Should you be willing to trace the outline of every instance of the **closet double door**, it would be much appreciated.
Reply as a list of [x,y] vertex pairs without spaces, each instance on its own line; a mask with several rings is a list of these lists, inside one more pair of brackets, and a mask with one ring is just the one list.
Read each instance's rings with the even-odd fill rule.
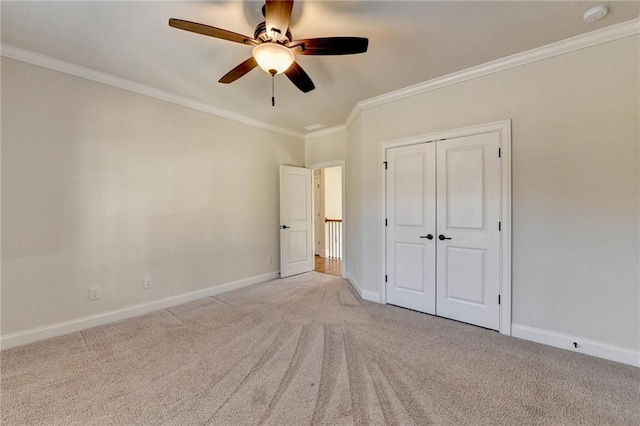
[[497,330],[499,329],[500,247],[499,231],[501,195],[500,180],[499,133],[495,132],[387,149],[386,192],[386,294],[388,303]]

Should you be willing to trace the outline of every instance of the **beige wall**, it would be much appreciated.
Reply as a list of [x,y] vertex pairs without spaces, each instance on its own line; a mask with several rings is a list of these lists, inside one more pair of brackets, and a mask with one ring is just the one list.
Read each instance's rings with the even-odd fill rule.
[[379,143],[407,137],[508,119],[512,119],[513,217],[513,321],[520,324],[595,340],[638,351],[640,330],[639,212],[639,103],[639,36],[633,36],[548,59],[364,110],[349,130],[347,180],[349,189],[347,207],[349,221],[348,248],[349,272],[367,292],[378,292],[380,281],[380,180]]
[[[348,273],[372,296],[379,291],[379,143],[396,139],[512,118],[513,135],[513,322],[638,350],[640,333],[639,208],[639,39],[636,35],[364,110],[347,131],[308,141],[303,145],[300,141],[88,81],[6,59],[2,59],[2,280],[2,334],[106,311],[276,270],[278,242],[277,164],[298,165],[346,159]],[[89,303],[87,288],[102,286],[102,300]],[[142,277],[151,274],[155,288],[143,290]],[[267,255],[273,255],[273,265],[264,262]]]
[[348,155],[348,135],[347,130],[340,132],[317,138],[312,139],[305,141],[305,163],[308,167],[319,163],[331,161],[338,159],[346,159]]
[[362,162],[363,142],[363,122],[359,115],[348,130],[348,157],[346,161],[346,195],[345,199],[346,221],[345,231],[346,235],[346,241],[345,245],[346,255],[347,276],[358,285],[362,282],[363,274],[363,257],[364,249],[362,245],[364,240],[363,235],[364,229],[362,225],[363,213],[363,196],[362,192],[363,178]]
[[[295,139],[72,76],[2,58],[2,335],[125,307],[270,272],[278,269],[278,164],[300,165],[304,164],[304,143]],[[101,286],[101,301],[88,301],[88,287]],[[142,278],[152,276],[153,288],[145,291]],[[273,264],[267,264],[267,256],[273,256]]]

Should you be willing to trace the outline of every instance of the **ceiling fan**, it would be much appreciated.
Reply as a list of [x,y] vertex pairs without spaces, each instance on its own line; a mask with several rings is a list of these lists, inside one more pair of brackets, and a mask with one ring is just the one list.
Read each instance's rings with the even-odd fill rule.
[[267,0],[262,9],[265,21],[258,24],[255,29],[253,38],[226,30],[198,23],[173,18],[169,19],[169,26],[191,32],[247,45],[253,46],[252,56],[234,68],[221,78],[218,82],[227,84],[239,79],[257,66],[261,68],[272,76],[283,73],[288,77],[291,82],[303,92],[307,93],[315,88],[311,79],[295,60],[295,55],[342,55],[363,53],[367,51],[368,39],[359,37],[333,37],[293,40],[289,27],[293,4],[293,0],[288,1],[280,0]]

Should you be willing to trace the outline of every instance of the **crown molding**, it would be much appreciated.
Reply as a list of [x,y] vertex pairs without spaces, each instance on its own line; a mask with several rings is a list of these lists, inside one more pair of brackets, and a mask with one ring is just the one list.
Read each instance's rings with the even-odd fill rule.
[[462,82],[527,64],[640,33],[640,17],[622,23],[616,24],[523,52],[439,77],[365,100],[356,103],[344,124],[315,132],[303,134],[221,109],[192,99],[180,96],[122,78],[6,44],[0,44],[0,55],[13,59],[61,72],[94,81],[210,114],[259,128],[306,141],[348,130],[363,110],[371,108]]
[[348,128],[344,125],[340,125],[332,127],[312,132],[305,134],[305,141],[311,140],[327,136],[338,133],[346,132]]
[[358,104],[360,103],[356,103],[356,104],[347,118],[345,125],[347,129],[351,128],[351,127],[355,121],[362,110],[362,107]]
[[4,43],[0,47],[0,55],[12,59],[75,76],[150,97],[202,112],[280,134],[304,140],[305,136],[301,133],[292,131],[203,103],[189,98],[177,95],[158,89],[109,74],[44,55]]
[[640,33],[640,17],[631,20],[616,24],[556,42],[489,62],[463,70],[452,73],[381,95],[357,102],[344,124],[346,128],[350,128],[360,113],[367,109],[462,82],[513,68],[611,41],[635,35]]

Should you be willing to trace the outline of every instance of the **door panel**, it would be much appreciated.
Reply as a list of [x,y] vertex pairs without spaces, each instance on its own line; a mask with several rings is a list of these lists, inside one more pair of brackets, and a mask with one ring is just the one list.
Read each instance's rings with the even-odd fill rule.
[[289,264],[300,262],[307,260],[306,253],[306,247],[308,243],[307,238],[307,232],[304,230],[287,230],[286,234],[288,250],[288,260]]
[[435,239],[420,238],[430,234],[435,234],[435,144],[420,144],[390,149],[387,152],[386,210],[387,220],[387,245],[386,249],[387,263],[387,303],[393,304],[428,313],[435,314]]
[[423,266],[424,268],[425,246],[418,244],[396,243],[395,248],[395,260],[396,272],[394,278],[396,289],[410,290],[423,293],[425,291],[423,279],[414,279],[414,277],[422,277],[424,273]]
[[280,238],[281,278],[313,270],[312,211],[312,178],[310,169],[280,165]]
[[[445,295],[448,300],[454,300],[485,305],[484,294],[485,283],[484,279],[485,257],[486,250],[473,249],[447,246],[447,276],[448,280],[446,288],[447,294]],[[455,267],[460,265],[465,265],[464,268]]]
[[423,198],[425,189],[424,170],[426,168],[424,155],[407,155],[395,157],[394,172],[394,223],[398,226],[409,226],[422,227],[424,224],[424,202]]
[[308,191],[307,187],[308,185],[306,173],[300,173],[296,171],[290,171],[287,175],[287,186],[286,209],[286,216],[289,221],[305,221],[309,213],[308,207],[306,201],[306,195]]
[[498,302],[500,279],[500,243],[498,229],[500,218],[500,161],[498,157],[499,134],[496,132],[441,141],[437,143],[437,234],[447,239],[443,240],[437,239],[437,315],[470,323],[493,329],[499,329],[499,309]]
[[450,228],[471,228],[482,229],[484,220],[485,193],[483,189],[484,183],[484,146],[477,146],[469,148],[450,149],[446,156],[447,182],[446,188],[448,205],[447,210],[447,222]]

